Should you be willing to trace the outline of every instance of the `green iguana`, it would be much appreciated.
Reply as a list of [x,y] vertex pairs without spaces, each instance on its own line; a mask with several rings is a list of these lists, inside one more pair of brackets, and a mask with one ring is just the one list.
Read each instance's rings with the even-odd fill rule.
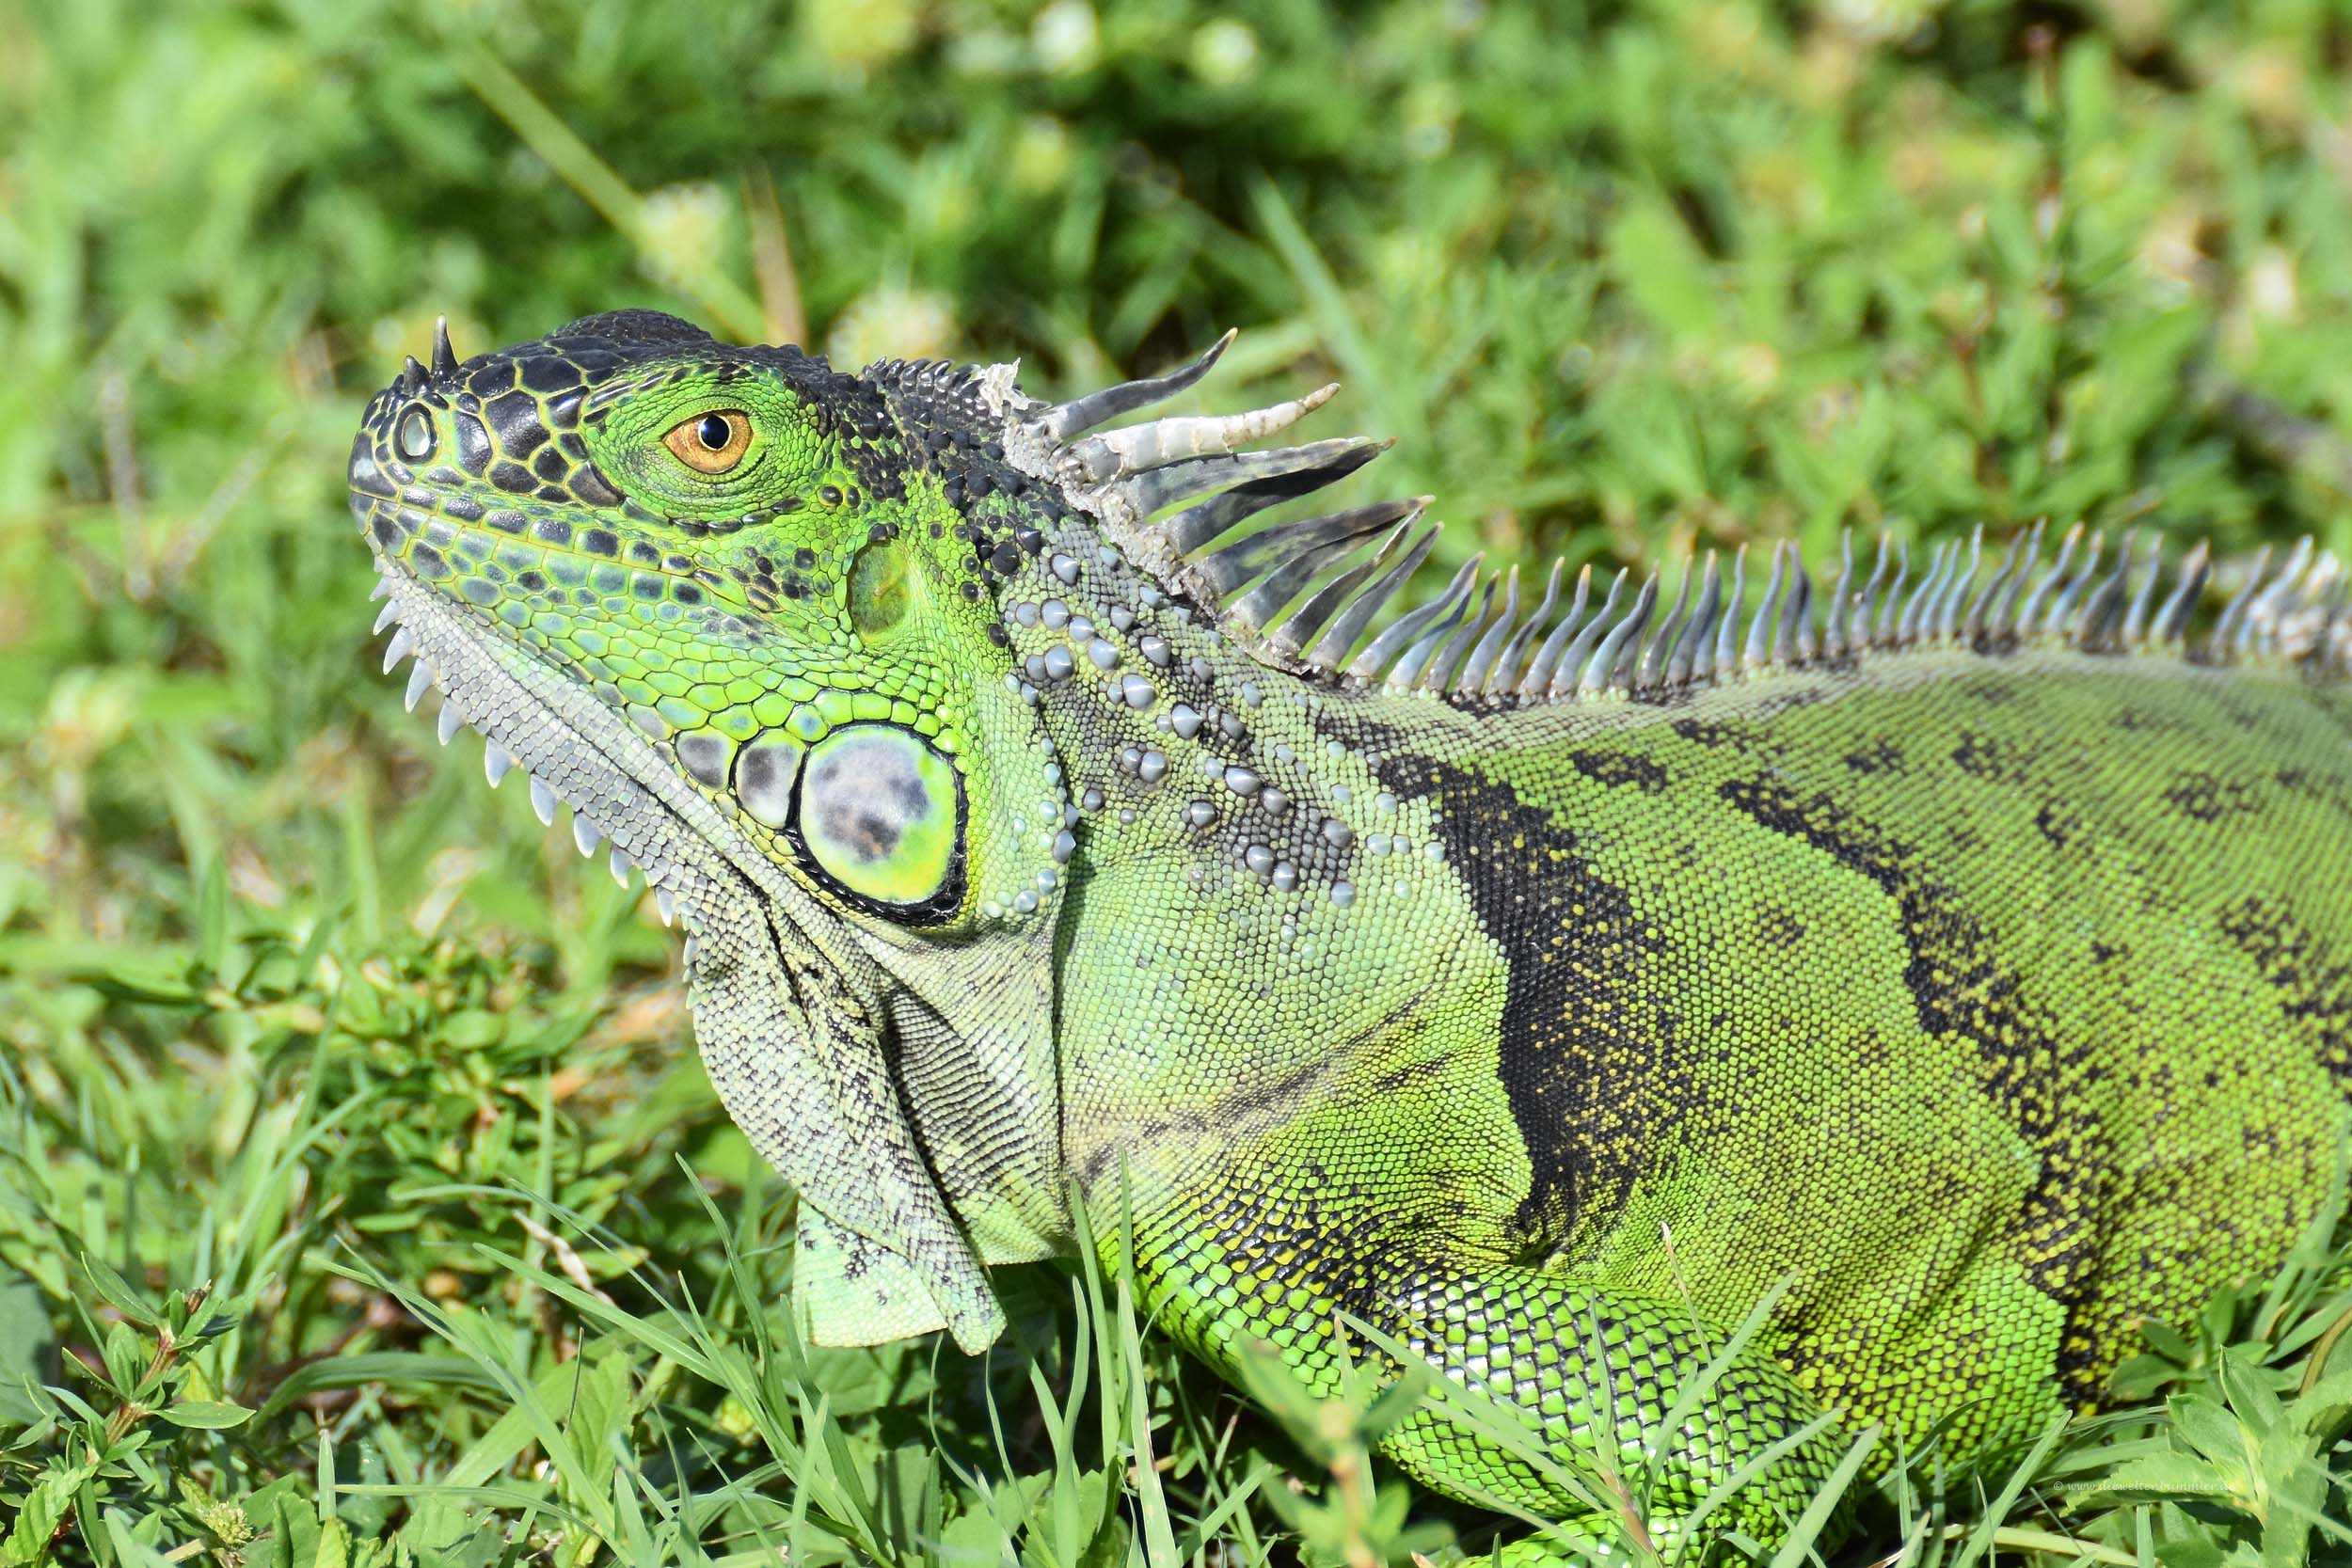
[[[1129,1218],[1136,1274],[1158,1322],[1228,1374],[1253,1340],[1327,1390],[1375,1329],[1517,1415],[1568,1476],[1646,1469],[1660,1532],[1775,1443],[1788,1449],[1696,1530],[1782,1537],[1855,1433],[1874,1424],[1963,1458],[2096,1401],[2142,1315],[2185,1316],[2222,1283],[2272,1270],[2328,1202],[2352,1082],[2352,630],[2337,563],[2302,548],[2275,575],[2255,564],[2207,630],[2208,557],[2066,538],[1939,547],[1915,578],[1899,548],[1820,589],[1785,546],[1756,598],[1711,556],[1662,591],[1457,573],[1436,599],[1381,621],[1432,549],[1420,499],[1266,525],[1261,514],[1350,474],[1382,448],[1362,438],[1246,451],[1323,404],[1333,388],[1256,413],[1109,425],[1200,381],[1232,336],[1183,369],[1050,406],[1020,390],[1013,367],[885,362],[852,376],[791,348],[735,347],[658,312],[621,309],[459,363],[445,334],[369,404],[347,471],[412,705],[437,684],[441,732],[481,731],[492,784],[511,768],[683,919],[697,1040],[727,1110],[802,1196],[795,1308],[820,1342],[870,1343],[939,1328],[977,1351],[1004,1323],[985,1266],[1072,1252],[1073,1191]],[[1395,1463],[1440,1492],[1561,1518],[1577,1498],[1440,1402],[1383,1439]],[[1764,1326],[1671,1432],[1671,1401],[1780,1282]]]

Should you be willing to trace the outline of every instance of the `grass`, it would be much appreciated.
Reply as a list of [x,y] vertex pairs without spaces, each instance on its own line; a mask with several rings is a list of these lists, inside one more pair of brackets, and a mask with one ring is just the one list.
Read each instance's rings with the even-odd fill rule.
[[[674,308],[739,336],[806,338],[853,363],[890,353],[1022,357],[1041,391],[1153,367],[1241,325],[1214,401],[1343,378],[1345,420],[1399,438],[1377,484],[1441,497],[1442,555],[1611,557],[1883,526],[1914,535],[2047,516],[2212,535],[2231,552],[2307,533],[2352,548],[2352,159],[2344,17],[2324,4],[1632,1],[1597,10],[1440,0],[1348,13],[1273,0],[1244,19],[1189,1],[872,0],[788,10],[497,0],[93,0],[11,16],[0,59],[0,1563],[731,1562],[1361,1564],[1492,1541],[1493,1520],[1409,1493],[1366,1453],[1405,1396],[1311,1407],[1261,1378],[1248,1403],[1142,1329],[1122,1279],[1009,1270],[1012,1338],[977,1361],[927,1342],[850,1353],[798,1344],[785,1316],[790,1205],[723,1118],[689,1049],[668,935],[400,710],[365,635],[368,572],[338,492],[357,405],[448,310],[465,350],[620,303]],[[1809,1512],[1785,1560],[2210,1564],[2346,1560],[2343,1260],[2327,1239],[2192,1324],[2152,1325],[2119,1413],[2075,1423],[1977,1475],[1915,1455]],[[1639,1557],[1639,1476],[1597,1499]],[[1858,1527],[1836,1549],[1814,1530],[1844,1508]]]

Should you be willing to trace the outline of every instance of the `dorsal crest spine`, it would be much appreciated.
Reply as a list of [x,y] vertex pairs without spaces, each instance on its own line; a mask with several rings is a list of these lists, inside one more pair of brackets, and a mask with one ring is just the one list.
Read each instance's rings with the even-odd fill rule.
[[1474,555],[1435,597],[1372,629],[1434,550],[1438,528],[1421,522],[1431,498],[1392,500],[1240,531],[1259,513],[1336,483],[1391,444],[1353,436],[1260,451],[1242,450],[1293,426],[1336,394],[1336,384],[1251,413],[1169,417],[1106,430],[1099,427],[1184,392],[1203,379],[1234,339],[1231,330],[1190,364],[1052,405],[1021,393],[1010,364],[977,372],[970,386],[1002,427],[1007,457],[1095,519],[1108,540],[1168,592],[1201,610],[1240,651],[1267,667],[1345,685],[1520,704],[1665,695],[1764,672],[1914,648],[1945,647],[1998,655],[2035,643],[2092,653],[2167,652],[2205,664],[2285,660],[2339,679],[2352,668],[2352,630],[2343,564],[2305,538],[2275,574],[2266,547],[2247,565],[2210,633],[2192,641],[2191,623],[2216,571],[2203,540],[2168,570],[2161,537],[2127,532],[2108,562],[2106,535],[2071,526],[2045,564],[2042,520],[2012,534],[1987,574],[1984,531],[1936,545],[1914,586],[1908,544],[1882,532],[1869,576],[1856,589],[1851,534],[1843,539],[1833,586],[1823,594],[1793,544],[1776,544],[1760,597],[1746,604],[1746,548],[1734,555],[1727,592],[1716,551],[1684,560],[1669,609],[1656,567],[1631,587],[1621,570],[1590,617],[1591,568],[1580,572],[1568,608],[1557,613],[1564,565],[1554,562],[1543,597],[1525,612],[1517,568],[1488,574]]

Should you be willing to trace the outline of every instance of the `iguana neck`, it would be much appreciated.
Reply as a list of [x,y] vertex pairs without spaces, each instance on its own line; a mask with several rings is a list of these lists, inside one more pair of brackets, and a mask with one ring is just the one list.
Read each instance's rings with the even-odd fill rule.
[[1053,528],[1035,572],[1010,587],[1000,604],[1024,695],[1036,703],[1054,745],[1070,801],[1069,825],[1093,861],[1140,850],[1180,850],[1188,861],[1184,879],[1196,889],[1230,873],[1286,894],[1297,889],[1344,907],[1357,896],[1339,854],[1353,842],[1356,797],[1338,744],[1312,740],[1317,712],[1342,695],[1334,688],[1263,667],[1135,569],[1080,516]]

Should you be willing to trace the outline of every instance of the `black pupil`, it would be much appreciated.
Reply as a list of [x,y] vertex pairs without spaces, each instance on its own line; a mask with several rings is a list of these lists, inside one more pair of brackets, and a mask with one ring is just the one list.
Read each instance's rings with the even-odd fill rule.
[[731,440],[732,433],[729,422],[720,415],[711,414],[704,417],[697,422],[696,435],[699,441],[707,450],[714,451],[723,451]]

